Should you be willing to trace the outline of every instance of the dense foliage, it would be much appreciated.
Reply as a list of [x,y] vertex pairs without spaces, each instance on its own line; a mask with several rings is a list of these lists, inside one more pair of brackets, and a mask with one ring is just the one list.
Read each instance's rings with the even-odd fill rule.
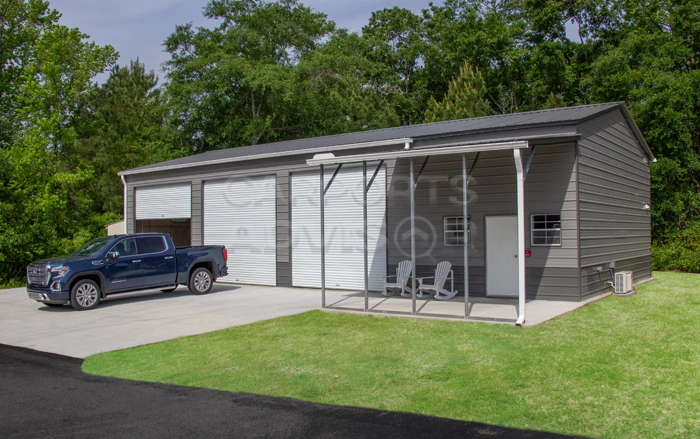
[[[700,262],[694,255],[700,239],[700,135],[700,3],[694,0],[615,1],[609,0],[447,0],[441,5],[427,4],[421,15],[399,7],[375,11],[360,34],[337,28],[326,16],[294,0],[211,0],[204,10],[213,26],[195,29],[191,24],[179,25],[163,44],[170,57],[164,69],[166,83],[158,87],[158,77],[137,61],[120,68],[115,50],[90,43],[88,36],[59,24],[60,14],[42,0],[0,0],[0,265],[0,283],[19,276],[28,261],[66,251],[101,231],[103,224],[119,217],[122,210],[120,170],[209,150],[476,115],[504,113],[610,101],[625,101],[659,161],[652,166],[654,266],[700,272]],[[93,83],[95,75],[108,69],[112,73],[104,84]]]

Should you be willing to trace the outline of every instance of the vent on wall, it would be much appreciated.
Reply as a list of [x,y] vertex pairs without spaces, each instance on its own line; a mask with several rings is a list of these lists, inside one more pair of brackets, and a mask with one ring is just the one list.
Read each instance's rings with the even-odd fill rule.
[[615,294],[628,294],[633,292],[633,280],[631,271],[623,271],[615,273]]

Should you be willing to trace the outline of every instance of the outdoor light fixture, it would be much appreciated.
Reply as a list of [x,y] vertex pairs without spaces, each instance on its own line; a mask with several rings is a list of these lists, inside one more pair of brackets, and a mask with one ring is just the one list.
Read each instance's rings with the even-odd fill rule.
[[335,155],[333,153],[329,152],[325,153],[323,153],[315,154],[313,158],[314,160],[325,159],[330,159],[335,158]]

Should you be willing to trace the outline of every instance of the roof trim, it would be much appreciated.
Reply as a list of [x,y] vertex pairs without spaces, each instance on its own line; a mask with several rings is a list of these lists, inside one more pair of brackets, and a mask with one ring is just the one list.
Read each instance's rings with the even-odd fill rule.
[[[389,146],[430,140],[430,143],[458,135],[487,134],[496,138],[487,138],[481,141],[498,142],[531,139],[531,135],[509,136],[509,130],[568,125],[574,126],[618,108],[625,107],[621,111],[646,155],[654,162],[653,155],[638,127],[636,125],[624,102],[613,102],[499,115],[451,121],[438,122],[413,126],[405,126],[303,139],[258,145],[266,152],[258,153],[254,145],[241,148],[229,148],[237,150],[229,153],[213,151],[117,172],[122,177],[139,174],[158,174],[171,170],[187,169],[220,164],[251,161],[288,156],[313,155],[317,153],[376,146]],[[551,135],[550,139],[540,138],[538,144],[564,140],[560,133]],[[490,119],[512,118],[506,122],[490,121]]]
[[128,170],[119,172],[118,175],[123,176],[156,172],[161,171],[194,167],[201,166],[235,162],[279,157],[341,150],[384,146],[413,143],[413,139],[406,137],[400,138],[377,141],[335,145],[282,152],[259,154],[210,160],[193,163],[186,163],[141,169]]
[[525,149],[529,147],[528,141],[516,141],[512,142],[485,143],[453,145],[449,146],[443,145],[436,145],[429,147],[395,151],[374,153],[343,156],[338,157],[332,156],[315,157],[306,161],[309,166],[339,164],[392,159],[398,159],[410,157],[418,157],[438,155],[444,155],[464,153],[502,150]]

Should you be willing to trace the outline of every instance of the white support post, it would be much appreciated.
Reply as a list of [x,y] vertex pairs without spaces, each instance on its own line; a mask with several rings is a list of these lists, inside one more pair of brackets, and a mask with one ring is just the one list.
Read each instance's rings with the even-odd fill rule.
[[410,223],[411,251],[412,273],[412,314],[416,314],[416,267],[415,244],[415,193],[414,170],[414,160],[412,156],[410,159],[410,182],[409,186],[410,202]]
[[367,162],[363,160],[363,233],[364,255],[364,311],[368,312],[368,276],[369,272],[368,261],[368,204],[367,198],[368,194],[367,179]]
[[325,210],[324,205],[325,189],[324,166],[322,163],[320,166],[320,229],[321,271],[321,282],[322,304],[322,308],[326,307],[325,275]]
[[467,192],[468,184],[466,164],[466,154],[462,154],[462,179],[463,201],[463,223],[464,231],[463,248],[464,270],[464,292],[465,296],[464,300],[465,312],[464,317],[468,319],[469,311],[469,279],[468,256],[468,240],[469,236],[468,231],[468,196]]
[[526,287],[525,266],[525,220],[524,197],[524,171],[521,153],[519,149],[513,149],[517,180],[517,216],[518,238],[518,317],[516,323],[517,326],[522,326],[525,322]]

